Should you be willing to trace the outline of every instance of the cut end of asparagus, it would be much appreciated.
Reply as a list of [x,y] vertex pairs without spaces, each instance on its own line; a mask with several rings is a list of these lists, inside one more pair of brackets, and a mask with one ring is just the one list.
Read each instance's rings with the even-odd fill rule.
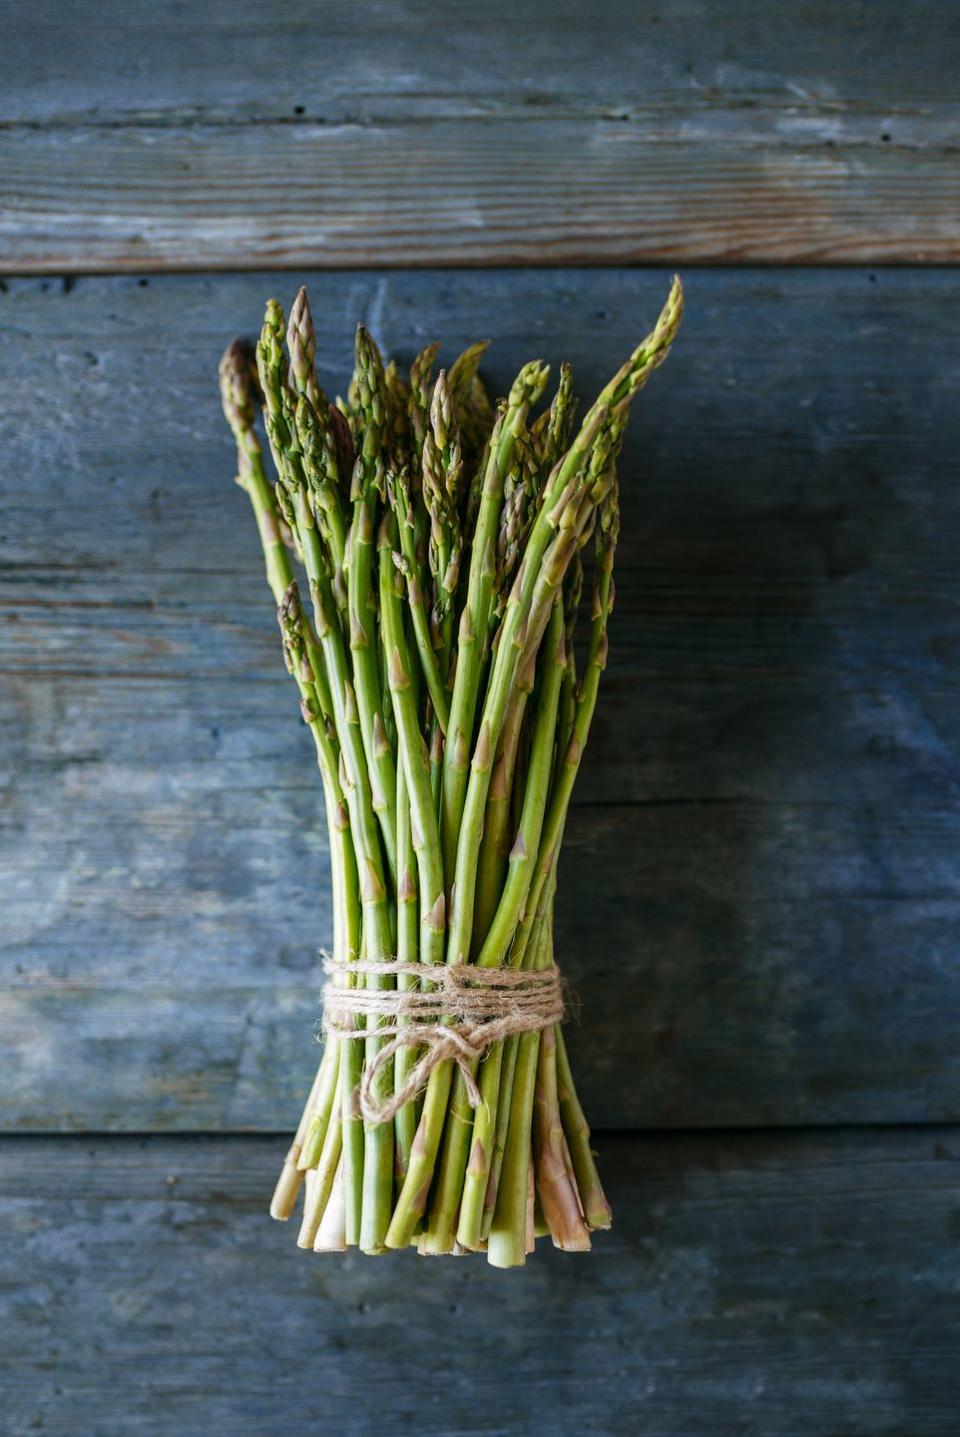
[[274,1191],[269,1210],[270,1217],[278,1221],[287,1221],[292,1214],[304,1179],[304,1173],[296,1167],[296,1163],[288,1158],[285,1162]]
[[512,1234],[491,1231],[487,1241],[487,1261],[490,1266],[503,1270],[525,1266],[527,1251],[525,1240],[518,1244]]

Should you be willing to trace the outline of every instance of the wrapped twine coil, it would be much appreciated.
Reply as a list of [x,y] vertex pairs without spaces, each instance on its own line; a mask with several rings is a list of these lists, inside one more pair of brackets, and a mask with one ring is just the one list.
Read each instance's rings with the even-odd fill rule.
[[[512,1035],[541,1030],[564,1020],[563,980],[556,965],[533,971],[504,968],[482,968],[469,964],[437,965],[426,970],[422,964],[357,960],[346,962],[324,956],[324,1029],[336,1039],[356,1038],[362,1031],[360,1020],[370,1023],[378,1038],[387,1039],[372,1061],[365,1065],[358,1092],[360,1114],[370,1123],[388,1122],[425,1087],[434,1068],[449,1059],[460,1069],[471,1107],[477,1108],[482,1101],[472,1067],[492,1045]],[[422,1046],[426,1049],[402,1085],[389,1096],[376,1095],[376,1080],[401,1048]],[[354,975],[416,979],[418,985],[427,978],[431,989],[397,987],[387,990],[349,987],[345,980]]]

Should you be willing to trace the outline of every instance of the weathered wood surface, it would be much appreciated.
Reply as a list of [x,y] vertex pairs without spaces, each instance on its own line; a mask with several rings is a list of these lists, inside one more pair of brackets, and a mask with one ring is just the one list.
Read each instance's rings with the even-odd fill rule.
[[615,1225],[587,1258],[540,1249],[522,1274],[495,1273],[480,1259],[320,1257],[295,1250],[293,1227],[271,1224],[263,1209],[282,1147],[276,1139],[6,1140],[0,1147],[0,1301],[5,1434],[54,1437],[200,1437],[221,1429],[243,1437],[293,1430],[433,1437],[613,1437],[642,1431],[645,1437],[811,1437],[954,1437],[958,1404],[960,1148],[955,1130],[920,1132],[607,1138],[599,1151],[615,1210]]
[[822,0],[771,15],[763,0],[597,3],[447,3],[413,0],[384,8],[371,0],[313,14],[292,3],[216,0],[201,7],[149,0],[66,6],[59,0],[36,0],[11,12],[0,62],[0,266],[9,272],[288,266],[765,261],[956,261],[960,255],[956,150],[960,121],[954,78],[960,23],[956,7],[933,0],[861,0],[838,8]]
[[[952,463],[960,441],[954,273],[738,272],[694,273],[683,339],[641,403],[628,449],[620,596],[601,710],[569,835],[560,902],[560,957],[583,1000],[582,1026],[571,1033],[585,1098],[597,1127],[951,1120],[960,1113],[960,1067],[954,1033],[960,868],[958,705],[960,503]],[[7,798],[0,812],[4,909],[1,1122],[8,1128],[288,1128],[309,1075],[319,945],[330,938],[319,786],[281,667],[252,524],[232,473],[212,376],[225,337],[256,326],[263,297],[289,280],[260,276],[14,282],[0,298],[4,529],[0,542],[0,752]],[[323,372],[345,382],[354,320],[366,316],[383,342],[405,354],[437,333],[453,348],[485,331],[498,336],[487,371],[499,387],[531,352],[571,357],[587,394],[646,324],[665,286],[660,273],[516,272],[319,276],[311,284],[323,327]]]

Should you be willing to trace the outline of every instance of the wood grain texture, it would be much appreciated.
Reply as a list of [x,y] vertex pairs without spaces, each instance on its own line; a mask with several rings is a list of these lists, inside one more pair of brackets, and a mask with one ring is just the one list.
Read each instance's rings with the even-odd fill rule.
[[0,1147],[0,1301],[5,1434],[56,1437],[199,1437],[222,1429],[243,1437],[296,1429],[404,1437],[414,1428],[425,1437],[615,1436],[642,1431],[645,1437],[810,1437],[953,1437],[960,1392],[956,1368],[960,1151],[955,1130],[924,1132],[685,1136],[604,1139],[599,1154],[614,1205],[615,1225],[587,1258],[540,1249],[522,1274],[495,1273],[479,1259],[425,1264],[413,1254],[382,1259],[313,1256],[295,1250],[293,1228],[269,1223],[263,1210],[282,1147],[276,1139],[6,1140]]
[[952,262],[960,257],[956,147],[960,124],[951,60],[960,38],[957,10],[936,0],[830,5],[823,0],[771,17],[762,0],[682,0],[665,9],[651,0],[541,6],[498,1],[479,11],[462,0],[444,6],[442,25],[428,0],[383,7],[371,0],[310,17],[289,0],[266,9],[250,0],[214,0],[202,8],[152,0],[87,6],[40,0],[12,24],[0,63],[5,125],[0,133],[0,265],[6,272],[283,266],[556,264],[719,261]]
[[[953,273],[698,272],[693,275],[683,341],[640,405],[627,450],[620,592],[604,695],[571,826],[560,901],[560,957],[582,999],[582,1026],[570,1032],[586,1104],[600,1127],[948,1120],[960,1114],[960,1078],[953,1024],[960,868],[957,581],[960,512],[951,458],[960,440],[957,364],[949,346],[959,280]],[[0,296],[4,527],[0,540],[0,755],[7,797],[0,814],[4,900],[2,1124],[35,1128],[288,1129],[309,1076],[319,945],[330,939],[320,789],[281,665],[252,523],[237,489],[212,381],[217,354],[231,332],[255,328],[264,295],[291,289],[282,275],[14,283]],[[436,332],[454,348],[485,331],[498,335],[487,372],[498,389],[531,352],[571,357],[586,394],[642,331],[665,286],[662,274],[580,272],[315,276],[324,375],[345,384],[353,322],[365,316],[386,346],[407,355]],[[635,1004],[634,1028],[623,1026],[624,993]],[[624,1084],[640,1054],[645,1083]]]

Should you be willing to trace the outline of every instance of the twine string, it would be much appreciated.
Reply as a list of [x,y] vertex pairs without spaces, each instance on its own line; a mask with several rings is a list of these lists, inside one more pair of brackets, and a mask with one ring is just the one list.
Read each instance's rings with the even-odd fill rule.
[[[337,960],[324,955],[324,1029],[339,1039],[355,1038],[361,1031],[360,1020],[378,1037],[387,1039],[371,1062],[365,1064],[359,1088],[359,1109],[366,1122],[389,1122],[404,1105],[420,1094],[436,1066],[451,1059],[460,1071],[471,1107],[479,1107],[481,1098],[472,1067],[492,1045],[512,1035],[541,1030],[563,1020],[564,1004],[561,974],[555,965],[532,971],[459,964],[430,966],[395,961]],[[391,1095],[377,1096],[377,1078],[402,1048],[422,1046],[426,1048],[404,1081]],[[416,988],[369,989],[346,986],[344,979],[352,975],[417,979]],[[426,979],[430,990],[418,987]]]

